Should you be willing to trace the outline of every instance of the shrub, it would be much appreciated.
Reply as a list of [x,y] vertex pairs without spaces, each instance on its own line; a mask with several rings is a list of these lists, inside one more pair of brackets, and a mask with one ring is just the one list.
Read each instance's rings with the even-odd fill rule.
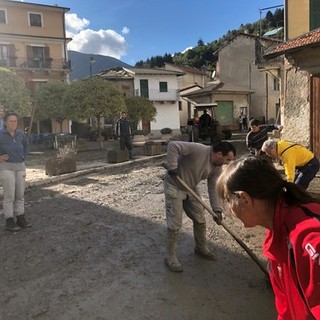
[[160,130],[161,134],[171,134],[172,133],[172,129],[167,127],[165,128],[164,128]]
[[70,146],[66,145],[62,148],[59,148],[57,155],[57,158],[61,159],[70,158],[74,158],[76,156],[77,152],[77,148],[73,146]]

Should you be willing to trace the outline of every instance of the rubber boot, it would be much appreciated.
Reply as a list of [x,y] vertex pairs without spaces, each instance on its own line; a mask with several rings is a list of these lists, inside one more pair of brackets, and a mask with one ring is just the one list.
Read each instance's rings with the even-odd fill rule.
[[17,216],[17,225],[21,228],[29,228],[33,225],[32,224],[28,222],[25,218],[25,215],[24,214],[22,215]]
[[16,223],[13,218],[7,218],[6,220],[6,224],[5,229],[12,232],[15,232],[20,230],[20,228]]
[[216,255],[209,251],[208,246],[207,248],[206,231],[206,225],[205,223],[201,224],[194,222],[193,227],[194,232],[195,246],[194,251],[196,255],[205,259],[210,260],[217,260]]
[[176,272],[182,272],[183,270],[182,266],[178,260],[176,254],[178,242],[178,238],[179,232],[178,230],[173,230],[168,228],[167,235],[167,256],[165,259],[165,264],[171,271]]

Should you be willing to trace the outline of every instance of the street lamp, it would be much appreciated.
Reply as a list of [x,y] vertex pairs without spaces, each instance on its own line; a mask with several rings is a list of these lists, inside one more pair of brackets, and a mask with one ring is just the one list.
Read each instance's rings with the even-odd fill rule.
[[92,77],[92,64],[96,62],[93,57],[92,55],[89,60],[90,73],[90,77]]

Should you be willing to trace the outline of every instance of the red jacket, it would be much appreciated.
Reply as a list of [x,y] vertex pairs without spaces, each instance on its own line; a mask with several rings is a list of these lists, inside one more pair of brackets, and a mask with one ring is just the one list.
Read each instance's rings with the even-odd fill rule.
[[[294,206],[288,207],[283,201],[279,201],[276,207],[274,217],[274,229],[267,231],[266,237],[264,243],[264,253],[269,261],[269,268],[270,278],[275,296],[275,302],[278,313],[278,320],[299,320],[320,319],[320,220],[306,214],[304,210],[298,206]],[[302,205],[312,212],[320,215],[320,204],[314,203]]]

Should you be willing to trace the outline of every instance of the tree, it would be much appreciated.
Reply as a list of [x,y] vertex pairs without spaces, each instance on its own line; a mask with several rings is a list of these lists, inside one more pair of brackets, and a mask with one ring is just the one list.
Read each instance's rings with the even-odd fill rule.
[[22,82],[13,72],[5,68],[0,68],[0,104],[7,110],[13,110],[18,113],[19,116],[30,116],[31,112],[31,105],[32,105],[31,101],[30,92],[24,86]]
[[66,107],[63,102],[64,96],[67,91],[69,87],[66,83],[60,81],[47,83],[43,85],[36,91],[35,96],[35,102],[36,106],[35,117],[39,120],[51,119],[55,119],[60,125],[60,132],[62,132],[62,125],[64,120],[70,116],[69,111]]
[[120,91],[109,82],[99,77],[92,77],[88,79],[76,81],[71,84],[64,97],[64,103],[67,107],[70,115],[72,114],[74,120],[94,117],[97,121],[98,127],[98,134],[101,148],[103,147],[101,133],[101,118],[110,118],[112,119],[119,115],[120,111],[126,111],[126,107],[123,95]]
[[126,107],[127,105],[128,115],[129,119],[134,123],[135,127],[136,127],[139,122],[142,121],[150,121],[154,120],[157,113],[156,109],[152,102],[151,101],[147,99],[142,97],[137,96],[135,97],[129,97],[125,99]]

